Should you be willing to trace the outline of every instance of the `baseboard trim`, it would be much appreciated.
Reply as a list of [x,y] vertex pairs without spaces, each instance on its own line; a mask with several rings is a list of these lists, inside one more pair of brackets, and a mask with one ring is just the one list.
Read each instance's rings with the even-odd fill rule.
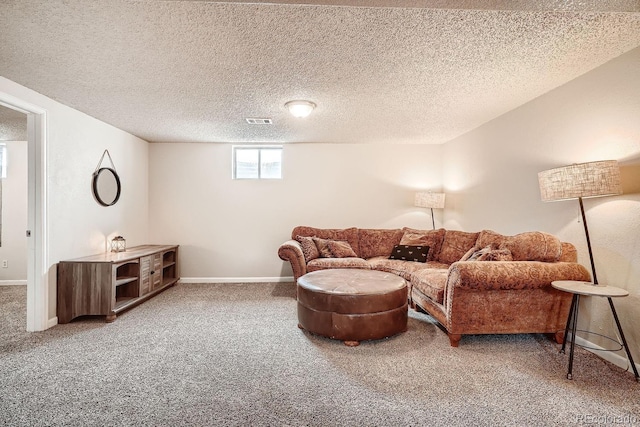
[[[608,350],[576,335],[576,344],[585,347],[592,347],[590,348],[585,348],[586,350],[611,363],[632,373],[633,375],[633,370],[629,361],[626,356],[624,349],[620,350],[624,355],[624,356]],[[640,365],[636,361],[635,364],[636,368],[640,371]],[[568,348],[565,353],[569,353]],[[568,342],[566,346],[570,346]]]
[[53,318],[52,318],[47,321],[47,329],[51,328],[52,327],[57,325],[58,324],[58,320],[57,316]]
[[27,280],[0,280],[0,286],[4,286],[23,285],[27,285]]
[[180,283],[261,283],[265,282],[270,283],[289,282],[293,282],[294,280],[292,276],[286,277],[180,277]]

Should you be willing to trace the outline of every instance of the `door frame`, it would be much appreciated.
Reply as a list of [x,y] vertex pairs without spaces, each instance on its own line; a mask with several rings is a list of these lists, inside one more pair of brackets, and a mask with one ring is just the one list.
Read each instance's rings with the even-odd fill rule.
[[47,127],[47,111],[43,108],[6,93],[0,91],[0,105],[19,111],[27,115],[27,155],[28,185],[27,230],[25,230],[27,241],[27,331],[41,331],[57,324],[57,319],[54,315],[49,322],[49,270],[47,212]]

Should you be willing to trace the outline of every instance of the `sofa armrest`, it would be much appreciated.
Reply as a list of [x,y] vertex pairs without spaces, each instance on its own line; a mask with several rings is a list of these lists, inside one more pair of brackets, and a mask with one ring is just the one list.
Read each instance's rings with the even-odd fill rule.
[[290,262],[294,277],[295,282],[298,278],[306,273],[306,264],[300,243],[295,240],[289,240],[280,245],[278,252],[280,259]]
[[582,264],[571,262],[508,261],[462,261],[451,264],[449,272],[449,278],[447,282],[447,287],[454,286],[458,288],[477,291],[486,290],[502,290],[535,289],[551,286],[551,281],[562,280],[590,281],[590,274]]
[[571,294],[552,288],[551,282],[557,280],[589,280],[590,274],[581,264],[571,262],[505,261],[454,262],[450,267],[448,279],[445,288],[444,302],[441,316],[453,347],[457,346],[462,335],[471,334],[536,333],[556,333],[564,329],[571,303]]

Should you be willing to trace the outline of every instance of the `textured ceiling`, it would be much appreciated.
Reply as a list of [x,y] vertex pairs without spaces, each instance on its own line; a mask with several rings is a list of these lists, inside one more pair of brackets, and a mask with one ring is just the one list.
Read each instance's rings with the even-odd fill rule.
[[[640,1],[537,1],[351,0],[249,2],[82,0],[1,0],[0,5],[0,75],[149,141],[203,142],[444,143],[640,45]],[[293,119],[284,109],[285,101],[308,98],[318,106],[307,119]],[[246,117],[273,119],[273,125],[248,125]]]
[[[315,0],[311,1],[307,0],[227,0],[226,3],[282,4],[311,5],[353,6],[366,7],[385,7],[463,9],[490,10],[526,10],[581,11],[640,12],[640,1],[636,0],[582,0],[578,1],[568,0],[446,0]],[[156,0],[160,1],[202,1],[200,0]]]

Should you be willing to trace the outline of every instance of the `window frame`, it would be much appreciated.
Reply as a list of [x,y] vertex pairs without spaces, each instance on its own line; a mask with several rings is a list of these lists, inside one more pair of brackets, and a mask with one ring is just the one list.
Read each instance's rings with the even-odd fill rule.
[[[279,180],[283,179],[282,168],[282,161],[283,145],[252,145],[232,145],[232,180]],[[237,152],[243,150],[258,150],[258,158],[257,162],[258,168],[258,177],[237,177]],[[280,177],[262,177],[262,150],[276,150],[280,152]]]

